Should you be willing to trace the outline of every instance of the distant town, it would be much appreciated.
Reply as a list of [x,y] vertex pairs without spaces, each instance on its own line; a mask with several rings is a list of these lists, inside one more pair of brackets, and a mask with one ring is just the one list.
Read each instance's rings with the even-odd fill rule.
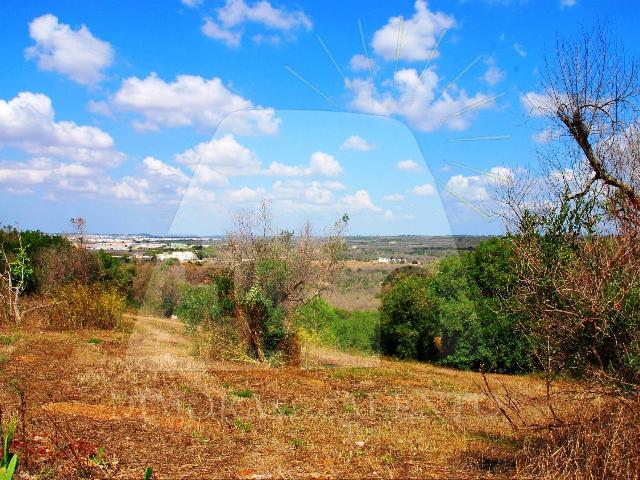
[[[84,234],[81,239],[85,246],[92,250],[103,250],[115,256],[128,257],[143,260],[155,260],[162,261],[174,259],[180,262],[200,262],[219,261],[224,259],[227,245],[225,237],[220,235],[207,237],[191,236],[157,236],[141,234]],[[477,236],[452,236],[448,237],[422,236],[354,236],[346,238],[347,246],[347,258],[355,260],[385,264],[402,264],[406,263],[421,264],[455,251],[472,250],[485,237]],[[66,235],[76,242],[80,241],[80,236],[76,234]]]

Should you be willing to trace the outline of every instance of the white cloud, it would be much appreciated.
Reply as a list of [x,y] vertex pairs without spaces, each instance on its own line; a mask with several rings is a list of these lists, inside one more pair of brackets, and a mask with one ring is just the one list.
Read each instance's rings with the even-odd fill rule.
[[[289,38],[294,38],[293,31],[301,29],[309,31],[313,25],[311,19],[301,10],[290,11],[283,8],[275,8],[268,0],[259,0],[251,5],[243,0],[227,0],[224,6],[217,10],[217,20],[207,18],[202,28],[203,33],[210,38],[222,41],[230,47],[239,47],[244,31],[238,28],[247,23],[252,23],[260,25],[268,30],[282,32]],[[281,40],[281,36],[276,34],[265,35],[257,34],[252,37],[256,43],[271,43],[278,44]]]
[[321,151],[317,151],[311,155],[310,162],[310,169],[315,173],[327,176],[335,176],[341,173],[342,169],[338,161],[331,155]]
[[167,164],[153,157],[150,156],[143,159],[143,163],[149,173],[153,175],[157,175],[163,177],[174,177],[185,182],[188,178],[181,170],[177,168]]
[[443,92],[438,91],[439,78],[433,69],[427,70],[421,78],[415,69],[403,69],[396,73],[394,85],[389,86],[388,90],[380,92],[369,80],[355,79],[350,81],[350,86],[354,96],[351,102],[351,107],[362,112],[388,116],[398,115],[404,118],[415,128],[422,131],[431,131],[444,127],[455,130],[461,130],[468,127],[471,120],[479,110],[490,108],[495,105],[495,98],[481,93],[471,96],[467,95],[464,90],[454,91],[450,88]]
[[272,109],[265,109],[234,93],[224,86],[219,78],[206,79],[200,76],[180,75],[170,84],[152,73],[144,79],[133,77],[124,80],[120,88],[112,98],[113,105],[123,110],[131,111],[143,115],[144,121],[139,121],[134,124],[138,129],[157,129],[163,126],[170,127],[194,126],[202,128],[216,128],[230,113],[239,112],[227,118],[223,125],[228,131],[239,134],[261,133],[272,134],[277,132],[280,121]]
[[506,76],[505,72],[496,66],[490,66],[486,71],[483,77],[484,80],[488,85],[493,86],[497,84],[503,80]]
[[558,134],[551,129],[545,128],[539,132],[532,134],[531,138],[533,142],[541,144],[547,144],[552,140],[558,137]]
[[577,4],[577,0],[561,0],[560,3],[562,8],[569,8],[574,6]]
[[14,98],[8,101],[0,100],[0,142],[23,150],[31,154],[49,156],[71,160],[76,162],[100,164],[105,167],[119,164],[124,157],[121,153],[114,150],[114,142],[111,136],[98,128],[87,126],[81,126],[69,121],[55,122],[55,114],[50,99],[46,95],[27,92],[21,92]]
[[[400,54],[400,59],[410,61],[425,61],[435,54],[433,50],[442,31],[452,28],[455,24],[454,18],[441,12],[433,12],[428,9],[427,4],[424,0],[416,0],[415,5],[415,12],[413,17],[404,21]],[[398,37],[402,22],[401,17],[391,17],[385,26],[375,32],[372,43],[374,52],[386,60],[396,60]]]
[[203,0],[181,0],[181,3],[186,6],[190,8],[194,8],[198,6],[202,3]]
[[[207,172],[216,172],[220,177],[259,174],[261,162],[255,153],[237,142],[233,135],[228,134],[223,137],[204,142],[175,156],[175,160],[179,163],[187,165],[193,169],[200,165],[201,167],[194,172],[197,179],[201,174],[206,176]],[[201,172],[202,165],[209,168],[210,170],[205,169]]]
[[424,170],[423,166],[419,164],[413,160],[409,159],[405,160],[402,160],[397,163],[397,168],[401,170],[407,171],[420,172]]
[[543,93],[531,92],[526,92],[520,95],[521,102],[531,117],[540,117],[545,115],[549,112],[555,111],[553,99]]
[[125,177],[116,183],[111,189],[112,194],[116,199],[125,200],[130,200],[139,203],[146,204],[151,203],[151,200],[145,191],[149,186],[147,179],[137,179],[130,177]]
[[519,43],[515,43],[513,46],[513,47],[515,51],[519,56],[523,58],[527,56],[527,52],[525,50],[523,45]]
[[111,108],[107,102],[101,101],[89,100],[87,104],[87,109],[89,112],[107,117],[112,117],[113,115]]
[[225,6],[218,10],[218,19],[227,27],[234,27],[247,22],[251,22],[261,24],[269,28],[284,31],[289,31],[298,28],[304,28],[308,30],[312,28],[312,23],[310,19],[302,10],[290,11],[273,7],[268,1],[264,0],[257,1],[252,5],[247,4],[244,0],[227,0]]
[[387,201],[396,202],[403,201],[405,197],[401,194],[391,194],[383,197],[383,200]]
[[369,151],[374,148],[374,145],[368,142],[364,139],[356,135],[352,135],[345,140],[342,144],[340,148],[343,150],[348,150]]
[[221,26],[214,20],[210,18],[205,18],[205,22],[202,27],[203,34],[210,38],[222,41],[228,46],[234,48],[239,46],[241,42],[242,34],[238,32],[236,32],[226,29]]
[[374,71],[378,68],[373,58],[366,59],[368,58],[365,55],[361,54],[354,54],[350,60],[350,68],[354,71],[368,71],[370,66],[373,71]]
[[266,191],[262,188],[252,189],[248,187],[242,187],[241,189],[228,191],[225,196],[228,200],[234,203],[241,203],[245,202],[254,201],[261,196],[265,195]]
[[367,191],[365,190],[358,190],[352,195],[345,195],[342,199],[342,203],[349,208],[354,211],[364,210],[368,210],[376,212],[380,212],[383,210],[381,208],[374,205]]
[[332,176],[336,176],[343,172],[339,162],[331,155],[321,151],[317,151],[311,155],[308,167],[286,165],[279,162],[272,162],[269,167],[264,173],[265,175],[282,176],[309,176],[313,175]]
[[436,194],[436,191],[434,186],[430,184],[422,184],[424,185],[419,185],[413,188],[412,191],[415,195],[422,196],[430,196]]
[[490,199],[490,194],[487,188],[493,185],[503,184],[514,179],[514,172],[510,168],[502,167],[494,167],[484,174],[471,176],[457,175],[452,176],[447,183],[447,188],[468,201],[484,201]]
[[28,59],[35,59],[42,70],[53,71],[66,75],[74,81],[84,85],[90,85],[98,83],[103,77],[103,71],[113,63],[114,53],[110,44],[93,36],[87,27],[83,25],[77,30],[73,30],[69,25],[60,23],[55,15],[48,14],[35,18],[29,25],[29,34],[36,44],[26,49],[25,54]]
[[333,201],[333,188],[328,188],[327,184],[317,181],[305,182],[298,180],[290,180],[288,181],[275,181],[272,187],[272,192],[274,199],[284,203],[290,210],[303,209],[307,206],[321,206],[325,208],[332,205]]

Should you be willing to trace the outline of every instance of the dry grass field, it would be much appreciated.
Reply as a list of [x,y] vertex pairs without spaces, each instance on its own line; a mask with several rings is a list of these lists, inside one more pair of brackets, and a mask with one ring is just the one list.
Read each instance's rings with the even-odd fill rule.
[[[482,376],[423,364],[349,355],[336,352],[305,350],[308,369],[267,369],[253,365],[210,362],[190,356],[190,341],[177,321],[148,317],[131,318],[131,332],[4,333],[2,351],[2,411],[5,416],[14,411],[25,418],[18,431],[27,440],[16,443],[23,467],[43,478],[104,478],[141,479],[146,466],[151,466],[157,478],[510,478],[514,471],[514,442],[507,424],[480,390]],[[495,377],[491,379],[531,391],[544,388],[540,381],[527,377]]]

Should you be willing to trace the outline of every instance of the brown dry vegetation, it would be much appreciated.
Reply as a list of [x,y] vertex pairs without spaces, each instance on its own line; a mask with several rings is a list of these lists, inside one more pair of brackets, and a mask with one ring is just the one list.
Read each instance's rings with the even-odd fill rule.
[[[16,446],[24,470],[51,474],[48,478],[141,478],[146,465],[152,467],[158,478],[363,478],[511,478],[515,472],[516,440],[512,437],[510,426],[481,391],[482,377],[478,374],[449,370],[412,362],[401,362],[305,349],[306,369],[268,369],[252,365],[208,361],[190,356],[191,342],[177,321],[152,317],[137,317],[130,333],[108,331],[40,332],[3,332],[1,405],[4,414],[19,409],[21,391],[24,395],[26,432],[19,431]],[[542,395],[545,384],[532,377],[490,376],[491,381]],[[105,457],[94,463],[87,459],[103,446]]]

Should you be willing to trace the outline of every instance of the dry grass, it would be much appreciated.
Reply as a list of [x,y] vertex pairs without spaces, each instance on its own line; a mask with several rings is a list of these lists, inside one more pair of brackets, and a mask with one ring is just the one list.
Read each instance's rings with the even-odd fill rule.
[[[0,347],[4,360],[0,374],[4,386],[0,398],[5,413],[18,405],[17,390],[25,392],[27,428],[26,441],[17,446],[29,472],[50,471],[53,478],[78,478],[79,472],[94,478],[140,479],[146,466],[152,466],[159,478],[511,478],[515,473],[516,444],[508,424],[481,391],[482,378],[477,374],[443,369],[423,364],[341,354],[337,352],[305,350],[306,369],[266,369],[250,364],[197,359],[189,355],[190,344],[178,322],[150,317],[138,317],[132,335],[120,332],[23,332]],[[508,387],[543,393],[543,383],[531,377],[493,376]],[[105,449],[107,460],[99,467],[87,460],[100,447]]]

